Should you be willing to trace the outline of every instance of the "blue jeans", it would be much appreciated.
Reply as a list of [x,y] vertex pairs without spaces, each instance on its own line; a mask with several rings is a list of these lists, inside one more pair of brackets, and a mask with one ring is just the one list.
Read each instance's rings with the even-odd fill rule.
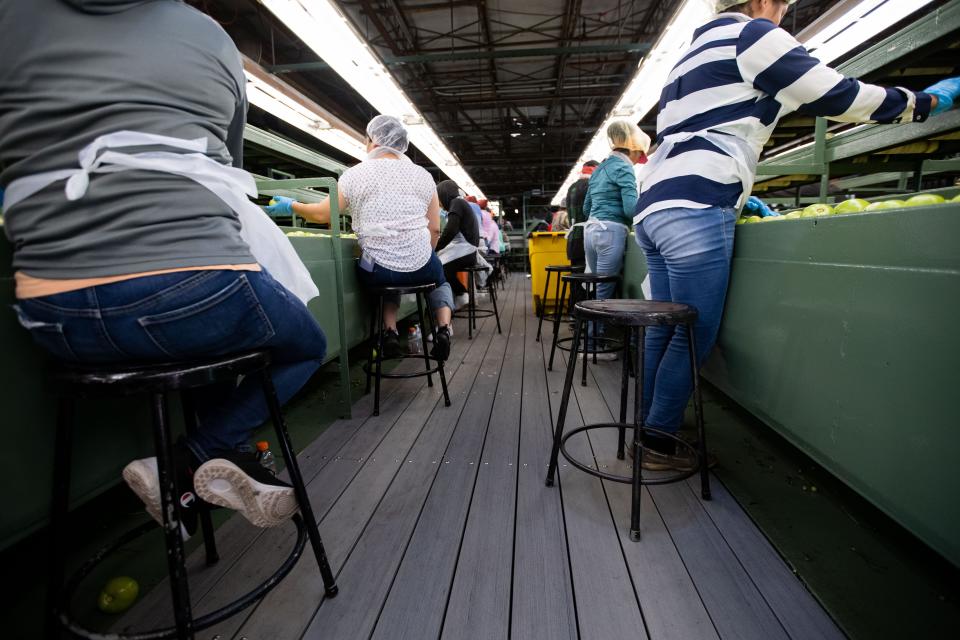
[[[730,208],[688,209],[676,208],[653,213],[636,226],[636,240],[646,256],[651,286],[652,299],[693,305],[699,312],[694,331],[699,363],[703,362],[709,354],[717,338],[728,284],[733,246],[736,211]],[[685,327],[651,327],[646,330],[642,416],[646,425],[669,432],[678,430],[692,391],[691,369]]]
[[[38,344],[60,360],[87,363],[154,363],[205,358],[257,349],[270,349],[272,356],[270,371],[281,403],[286,403],[308,380],[321,364],[326,352],[326,337],[306,306],[266,272],[211,270],[150,276],[43,297],[20,300],[15,307],[23,324]],[[197,435],[187,439],[187,445],[201,462],[228,451],[248,449],[251,432],[270,416],[257,376],[251,376],[236,385],[206,388],[193,395],[200,426]]]
[[[428,296],[431,309],[435,311],[443,306],[453,310],[454,306],[452,290],[444,275],[443,266],[438,256],[433,252],[429,261],[419,269],[411,272],[401,272],[391,270],[378,264],[374,265],[373,271],[366,271],[357,264],[357,273],[358,279],[363,286],[368,288],[375,287],[436,284],[436,288]],[[400,295],[384,297],[385,302],[400,305]]]
[[[617,275],[621,273],[623,266],[626,247],[626,238],[629,231],[625,225],[612,222],[604,222],[606,230],[595,223],[587,225],[584,232],[584,249],[586,261],[590,272],[602,275]],[[616,283],[599,283],[597,287],[597,299],[603,300],[615,297]],[[602,323],[597,323],[596,330],[590,322],[590,335],[602,335],[604,331]]]

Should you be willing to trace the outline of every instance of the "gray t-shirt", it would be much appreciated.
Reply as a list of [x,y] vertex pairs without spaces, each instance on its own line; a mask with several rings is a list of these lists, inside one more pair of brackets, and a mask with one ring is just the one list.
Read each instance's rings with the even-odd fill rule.
[[[176,0],[1,0],[0,11],[0,186],[6,186],[19,177],[52,170],[77,168],[77,152],[101,135],[125,129],[187,139],[207,137],[209,157],[239,167],[242,161],[242,133],[246,115],[245,83],[239,53],[226,32],[209,17]],[[6,235],[14,244],[14,268],[36,277],[59,279],[110,276],[171,268],[256,262],[240,235],[240,225],[235,213],[209,190],[185,177],[132,169],[121,173],[92,175],[86,196],[70,203],[64,196],[64,180],[49,186],[4,213]],[[163,147],[122,149],[126,152],[173,149]]]

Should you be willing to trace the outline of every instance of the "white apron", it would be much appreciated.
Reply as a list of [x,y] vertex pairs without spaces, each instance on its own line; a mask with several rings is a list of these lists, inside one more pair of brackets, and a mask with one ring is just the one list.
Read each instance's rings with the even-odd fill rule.
[[[78,153],[79,168],[52,171],[26,176],[11,182],[4,194],[3,207],[5,212],[55,182],[66,180],[65,193],[67,200],[76,201],[84,196],[89,185],[89,175],[96,173],[112,173],[134,169],[171,173],[193,180],[215,194],[236,213],[241,224],[241,237],[248,245],[254,258],[280,283],[304,303],[319,295],[319,290],[289,240],[263,210],[247,198],[257,196],[256,185],[251,175],[244,170],[221,164],[205,155],[208,141],[204,138],[188,140],[134,131],[121,131],[99,137]],[[156,151],[131,154],[112,151],[116,148],[161,145],[181,149],[190,153]]]

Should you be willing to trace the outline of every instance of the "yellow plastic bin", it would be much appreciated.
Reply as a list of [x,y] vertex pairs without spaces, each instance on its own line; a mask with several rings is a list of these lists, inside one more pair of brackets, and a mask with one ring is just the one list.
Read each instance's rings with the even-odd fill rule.
[[[531,272],[531,282],[534,313],[538,310],[544,290],[547,274],[546,267],[556,265],[570,265],[566,251],[566,231],[560,232],[533,232],[528,242],[528,250]],[[556,294],[555,284],[552,280],[545,302],[547,310],[553,309],[556,302],[555,298]]]

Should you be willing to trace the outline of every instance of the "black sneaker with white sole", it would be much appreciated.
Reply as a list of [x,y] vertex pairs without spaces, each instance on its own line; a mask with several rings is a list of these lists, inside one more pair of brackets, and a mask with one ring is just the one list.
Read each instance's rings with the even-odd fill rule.
[[261,465],[255,453],[231,452],[205,462],[197,469],[193,479],[195,489],[199,497],[209,503],[238,511],[256,527],[271,527],[283,523],[296,513],[298,506],[292,487],[279,479]]
[[[196,531],[198,523],[199,499],[194,491],[192,479],[196,465],[196,460],[184,443],[178,442],[174,447],[175,482],[177,489],[177,498],[180,505],[181,533],[183,540],[188,540]],[[147,512],[158,524],[163,525],[157,460],[156,456],[132,461],[123,470],[122,477],[144,504]]]
[[448,326],[441,326],[436,331],[436,342],[430,353],[430,355],[440,361],[445,361],[449,358],[450,352],[451,333]]
[[383,335],[383,358],[387,359],[398,358],[406,354],[404,346],[400,344],[398,332],[386,328]]

